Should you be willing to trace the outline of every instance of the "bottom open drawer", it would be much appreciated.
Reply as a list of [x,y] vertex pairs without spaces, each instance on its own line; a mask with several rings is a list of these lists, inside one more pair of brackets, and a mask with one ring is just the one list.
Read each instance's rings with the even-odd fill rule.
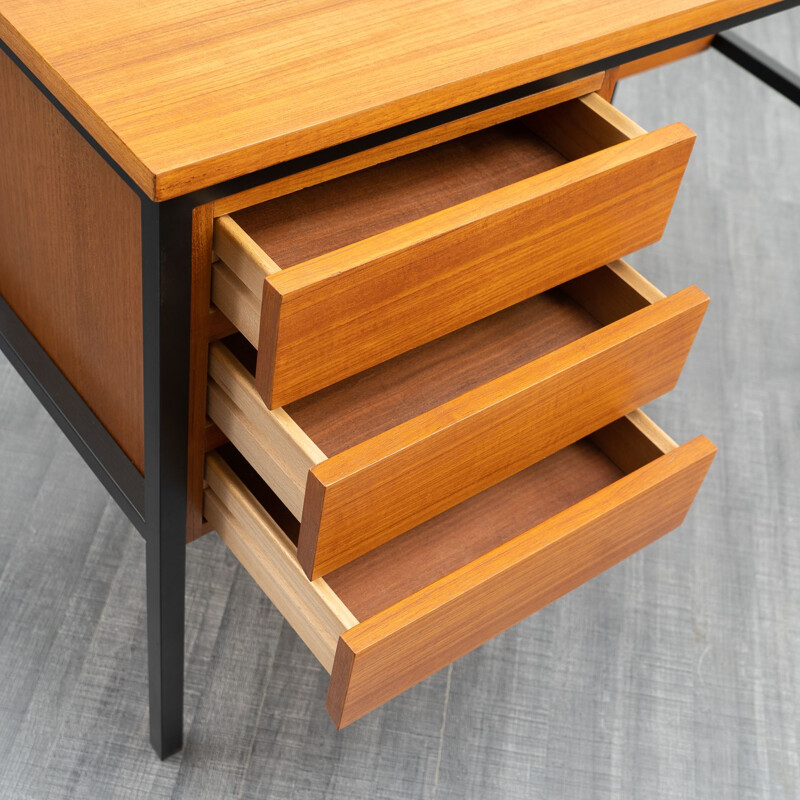
[[297,522],[231,445],[207,456],[204,515],[331,675],[326,708],[340,729],[681,524],[717,450],[704,436],[678,446],[641,411],[635,411],[320,579],[309,581],[296,559]]

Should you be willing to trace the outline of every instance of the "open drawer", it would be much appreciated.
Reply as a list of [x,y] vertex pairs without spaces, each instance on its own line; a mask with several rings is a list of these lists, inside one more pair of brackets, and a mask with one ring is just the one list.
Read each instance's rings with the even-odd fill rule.
[[656,241],[663,232],[695,138],[691,130],[678,123],[648,134],[599,97],[593,94],[253,206],[215,220],[214,248],[219,258],[213,274],[213,301],[257,349],[256,386],[270,409],[287,404]]
[[296,561],[297,522],[230,444],[225,458],[214,452],[206,458],[205,517],[332,676],[326,706],[337,727],[343,727],[682,523],[715,453],[713,444],[701,436],[679,447],[637,410],[326,576],[309,582]]
[[694,286],[666,298],[625,262],[615,262],[565,283],[277,410],[269,410],[253,383],[256,353],[240,336],[211,345],[209,362],[208,415],[301,522],[297,555],[309,578],[323,576],[670,390],[676,383],[709,299]]

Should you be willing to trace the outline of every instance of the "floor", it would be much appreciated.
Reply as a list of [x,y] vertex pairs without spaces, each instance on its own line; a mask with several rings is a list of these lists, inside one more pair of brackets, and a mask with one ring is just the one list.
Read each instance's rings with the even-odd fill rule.
[[[681,119],[699,133],[691,163],[663,241],[630,260],[668,293],[694,281],[712,296],[712,304],[678,388],[648,410],[679,442],[705,432],[721,451],[684,528],[572,593],[344,731],[336,733],[323,708],[328,676],[213,534],[188,549],[186,745],[182,753],[160,764],[147,745],[144,544],[8,365],[0,362],[0,798],[292,798],[513,800],[517,798],[798,798],[800,788],[800,270],[800,112],[713,51],[630,80],[619,88],[616,104],[648,129]],[[746,36],[800,72],[800,10],[747,27]]]

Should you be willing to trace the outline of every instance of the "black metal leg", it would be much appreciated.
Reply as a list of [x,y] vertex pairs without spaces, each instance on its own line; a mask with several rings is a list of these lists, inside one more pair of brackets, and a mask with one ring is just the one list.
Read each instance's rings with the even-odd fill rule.
[[160,542],[148,542],[146,546],[148,654],[150,721],[150,741],[161,760],[180,750],[182,743],[183,687],[184,656],[183,651],[184,623],[184,547],[173,541],[177,538],[165,531]]
[[796,105],[800,105],[800,76],[793,72],[771,57],[736,34],[728,32],[715,35],[711,45],[746,70],[783,95]]
[[186,200],[158,204],[142,200],[145,424],[145,515],[146,537],[149,689],[152,745],[162,760],[181,748],[183,703],[186,508],[189,384],[189,336],[191,281],[191,207]]

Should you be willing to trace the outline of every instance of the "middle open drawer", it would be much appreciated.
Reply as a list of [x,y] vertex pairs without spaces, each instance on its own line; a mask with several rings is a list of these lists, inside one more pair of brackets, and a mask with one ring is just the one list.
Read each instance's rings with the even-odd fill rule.
[[309,578],[324,575],[566,446],[670,390],[676,383],[709,300],[696,286],[666,297],[624,262],[615,262],[522,302],[277,410],[269,410],[254,386],[255,350],[239,335],[212,345],[209,362],[208,415],[301,522],[297,555]]
[[215,265],[212,287],[214,303],[258,350],[255,385],[270,408],[282,406],[657,241],[662,234],[695,137],[682,123],[647,133],[597,95],[590,95],[244,209],[215,221],[214,248],[221,261]]

